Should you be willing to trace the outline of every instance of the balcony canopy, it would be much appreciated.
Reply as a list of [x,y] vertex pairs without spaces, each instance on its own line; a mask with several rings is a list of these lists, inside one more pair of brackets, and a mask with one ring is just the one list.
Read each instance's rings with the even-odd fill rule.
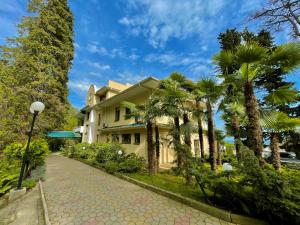
[[78,133],[71,131],[52,131],[47,133],[47,137],[54,138],[81,138],[81,135]]

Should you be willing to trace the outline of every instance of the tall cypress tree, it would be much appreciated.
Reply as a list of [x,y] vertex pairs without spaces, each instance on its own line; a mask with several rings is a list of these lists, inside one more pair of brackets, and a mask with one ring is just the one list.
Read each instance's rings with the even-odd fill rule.
[[59,129],[63,127],[66,113],[69,109],[67,81],[68,83],[68,73],[71,67],[74,52],[73,41],[73,16],[68,6],[67,0],[29,0],[28,9],[34,16],[24,17],[22,21],[19,25],[19,33],[18,37],[9,40],[9,45],[2,47],[1,58],[6,64],[13,68],[9,74],[15,82],[14,91],[16,98],[11,103],[10,107],[14,112],[16,117],[15,121],[19,120],[20,126],[13,128],[7,127],[7,129],[15,129],[11,133],[19,133],[22,138],[24,135],[30,114],[28,110],[31,102],[38,100],[43,102],[46,106],[45,111],[37,118],[41,121],[38,124],[41,131],[45,131],[55,129]]

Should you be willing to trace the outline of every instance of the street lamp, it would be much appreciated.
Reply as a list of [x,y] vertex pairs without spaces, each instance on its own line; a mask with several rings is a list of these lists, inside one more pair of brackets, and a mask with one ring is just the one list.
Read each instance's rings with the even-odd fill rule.
[[29,135],[27,144],[24,155],[22,163],[22,165],[19,178],[18,183],[17,189],[20,190],[22,186],[22,184],[24,173],[25,167],[28,161],[28,154],[30,143],[30,142],[32,135],[34,125],[36,117],[36,116],[44,110],[45,106],[42,102],[36,101],[37,102],[33,102],[30,107],[30,112],[33,114],[33,118]]

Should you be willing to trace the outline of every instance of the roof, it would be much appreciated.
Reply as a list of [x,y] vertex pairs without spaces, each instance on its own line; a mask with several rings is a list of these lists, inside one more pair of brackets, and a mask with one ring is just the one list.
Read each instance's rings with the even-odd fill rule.
[[81,138],[81,135],[78,133],[71,131],[52,131],[47,133],[47,137],[54,138]]
[[[138,128],[142,128],[145,129],[146,127],[145,123],[141,122],[137,122],[135,123],[122,125],[107,127],[101,128],[99,129],[103,132],[108,131],[113,131],[126,130]],[[169,126],[168,125],[162,124],[157,124],[159,128],[167,128],[168,130]]]
[[149,77],[133,85],[117,94],[105,100],[100,102],[94,106],[92,107],[99,107],[112,105],[117,103],[121,101],[130,97],[137,96],[146,91],[150,91],[157,88],[159,85],[159,80],[153,77]]

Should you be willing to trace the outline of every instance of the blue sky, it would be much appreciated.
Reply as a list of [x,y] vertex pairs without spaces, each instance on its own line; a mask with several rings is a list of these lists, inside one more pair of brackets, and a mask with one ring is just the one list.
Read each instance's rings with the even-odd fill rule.
[[[248,17],[256,8],[260,8],[265,1],[261,0],[250,0],[246,1],[238,0],[228,1],[224,0],[123,0],[69,0],[69,4],[74,14],[75,30],[75,57],[69,77],[69,98],[74,107],[78,109],[84,106],[86,92],[89,85],[94,84],[98,87],[106,84],[107,80],[111,79],[123,82],[134,83],[150,75],[160,78],[164,78],[174,71],[179,71],[192,80],[197,80],[201,77],[214,76],[214,68],[211,62],[211,57],[219,51],[219,46],[217,37],[220,32],[224,32],[228,28],[237,28],[241,31],[246,25],[252,31],[258,30],[258,25],[254,23],[250,24],[244,24]],[[26,13],[27,0],[0,0],[0,44],[4,44],[6,38],[16,35],[16,25]],[[289,40],[288,32],[276,33],[275,43],[282,43]],[[300,88],[300,80],[298,75],[292,75],[288,79],[297,82],[297,87]],[[222,123],[217,116],[216,121],[218,127],[222,127]]]

